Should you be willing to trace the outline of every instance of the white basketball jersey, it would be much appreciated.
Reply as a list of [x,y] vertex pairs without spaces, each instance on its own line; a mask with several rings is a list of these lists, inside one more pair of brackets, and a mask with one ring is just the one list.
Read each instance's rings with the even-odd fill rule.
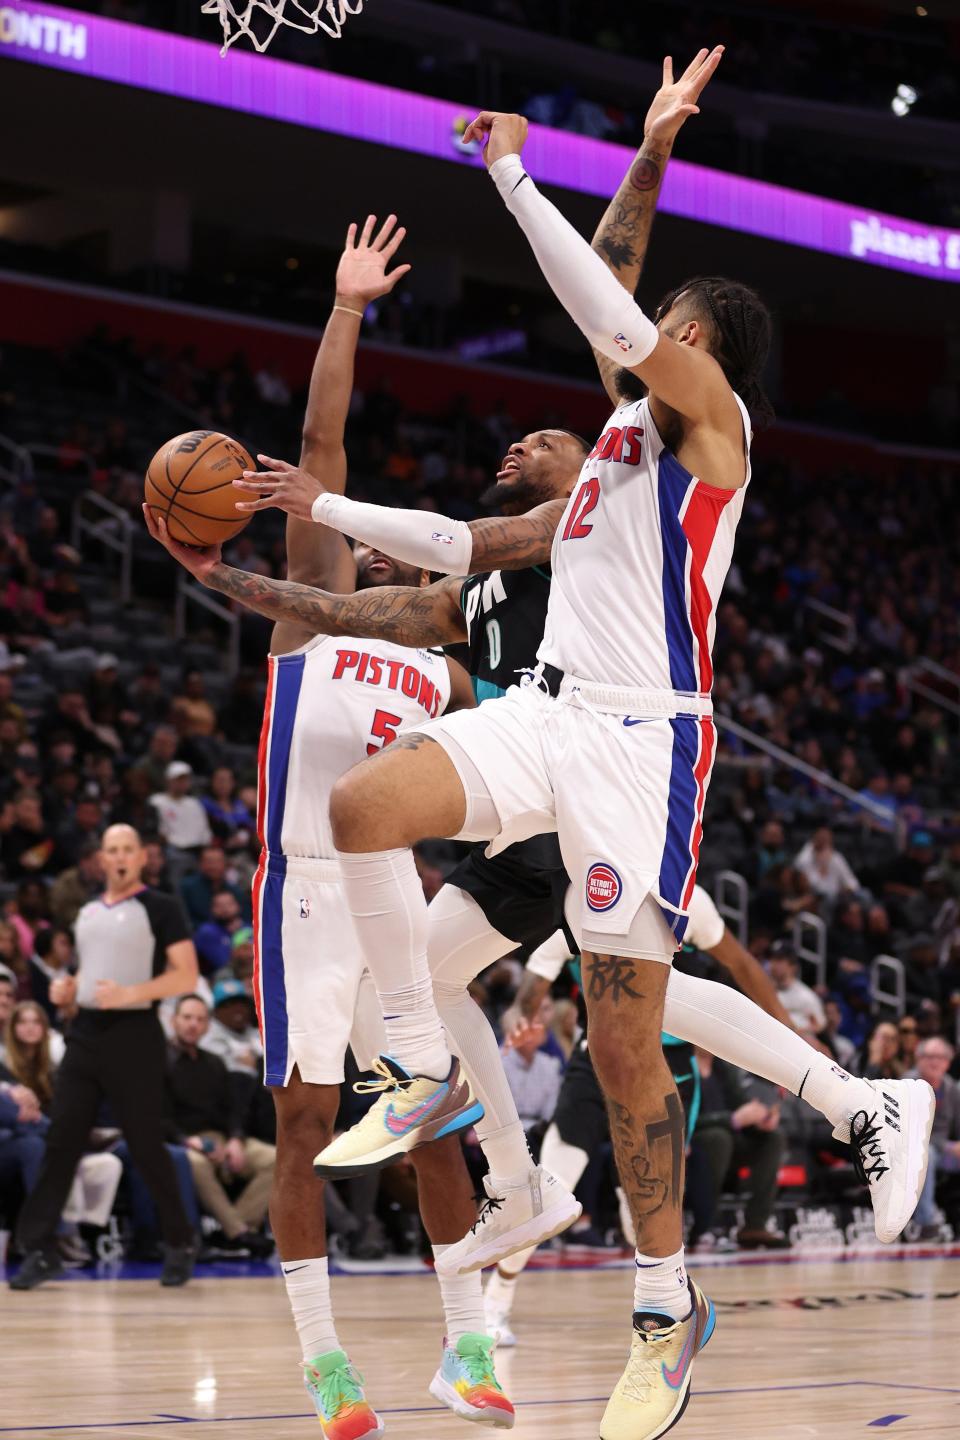
[[554,539],[551,562],[553,575],[545,632],[537,657],[571,675],[605,685],[704,694],[711,691],[713,676],[711,654],[715,629],[716,607],[732,556],[736,531],[749,481],[749,418],[744,404],[736,397],[744,422],[748,453],[746,483],[738,490],[719,489],[691,476],[664,444],[653,421],[647,398],[618,407],[586,462]]
[[442,653],[398,646],[390,642],[320,636],[295,652],[269,657],[267,697],[259,751],[258,828],[262,845],[269,854],[306,858],[336,858],[328,815],[333,785],[347,770],[394,739],[398,731],[443,713],[450,699],[450,673]]

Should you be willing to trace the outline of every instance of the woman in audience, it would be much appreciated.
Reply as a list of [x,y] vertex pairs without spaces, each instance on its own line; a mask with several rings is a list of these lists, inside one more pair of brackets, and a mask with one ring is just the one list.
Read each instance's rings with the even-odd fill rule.
[[233,770],[227,766],[218,766],[213,772],[210,782],[210,794],[200,797],[209,819],[214,834],[228,850],[244,846],[255,829],[255,819],[245,804],[236,794],[236,780]]
[[896,1025],[890,1021],[879,1021],[874,1026],[868,1038],[861,1056],[862,1066],[862,1074],[868,1079],[900,1079],[903,1073],[903,1069],[898,1058],[899,1038]]
[[21,943],[20,934],[16,926],[10,920],[0,920],[0,965],[10,972],[14,977],[20,994],[28,993],[28,967]]

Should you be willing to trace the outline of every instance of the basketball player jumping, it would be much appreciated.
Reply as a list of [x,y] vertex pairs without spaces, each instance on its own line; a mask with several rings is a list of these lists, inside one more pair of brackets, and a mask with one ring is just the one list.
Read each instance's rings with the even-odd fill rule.
[[[659,332],[621,295],[617,302],[577,249],[581,242],[546,208],[602,299],[596,312],[621,321],[610,341],[607,320],[593,331],[579,284],[570,305],[607,360],[612,344],[665,353],[667,364],[640,364],[667,395],[625,405],[605,435],[557,540],[548,633],[541,651],[540,684],[480,708],[474,726],[431,727],[429,737],[352,773],[333,800],[355,913],[366,908],[364,871],[379,871],[390,855],[350,858],[376,842],[397,844],[438,829],[499,836],[557,824],[569,867],[586,892],[587,986],[590,1008],[604,1023],[593,1055],[613,1104],[617,1150],[649,1268],[638,1272],[638,1322],[632,1363],[603,1420],[605,1436],[653,1436],[677,1419],[688,1392],[689,1360],[711,1327],[710,1309],[693,1288],[689,1316],[674,1299],[686,1286],[679,1241],[678,1127],[667,1089],[660,1119],[637,1114],[652,1106],[647,1077],[665,1074],[648,1032],[661,1007],[665,973],[650,960],[670,958],[691,887],[712,734],[704,683],[710,667],[710,615],[732,540],[728,523],[706,580],[703,537],[689,542],[675,493],[681,483],[684,516],[739,509],[749,467],[742,409],[728,383],[758,369],[764,349],[749,332],[763,316],[749,293],[712,284],[686,288],[663,314]],[[469,560],[515,566],[546,558],[559,507],[549,504],[525,520],[480,521],[467,527],[356,506],[340,518],[344,530],[403,519],[398,548],[448,558],[447,570],[469,569]],[[621,602],[617,633],[597,638],[570,604],[570,589],[588,601],[579,608],[585,617],[620,598],[605,589],[598,561],[566,560],[564,542],[581,540],[588,558],[602,535],[616,554],[627,592],[639,592],[639,611],[661,616],[661,641]],[[391,1046],[423,1071],[402,1089],[417,1104],[444,1093],[436,1079],[450,1064],[427,1006],[418,1032],[410,1014],[391,1036]],[[688,602],[676,553],[645,556],[639,565],[625,538],[642,554],[642,537],[661,535],[661,500],[666,538],[676,550],[694,550],[696,606]],[[369,914],[355,914],[383,989],[398,988]],[[323,1156],[332,1169],[362,1165],[370,1124]],[[631,534],[626,513],[612,526],[607,505],[623,508],[623,482],[633,480],[635,510],[657,507]],[[521,122],[487,118],[498,141],[490,157],[508,159],[520,136]],[[863,1116],[860,1136],[874,1161],[881,1139],[893,1139],[883,1116]],[[552,776],[576,790],[576,776],[599,814],[579,815]],[[422,936],[416,935],[406,974],[416,980],[427,964]],[[484,783],[477,773],[491,749],[509,760]],[[620,796],[619,778],[634,770],[639,796]],[[651,1362],[676,1374],[676,1388],[651,1375]],[[674,440],[675,456],[658,440],[657,415]],[[687,401],[677,375],[698,383],[698,395]],[[562,675],[553,655],[580,671],[575,682]],[[704,470],[712,484],[694,482],[683,462]],[[417,906],[412,888],[399,885],[396,900]],[[633,688],[599,684],[611,672]],[[652,445],[652,458],[640,448],[644,428]],[[734,412],[741,432],[736,445],[730,432]],[[566,634],[557,637],[556,613],[562,612]],[[917,1125],[903,1126],[914,1150]],[[406,788],[405,775],[421,780],[419,789]],[[599,474],[608,491],[600,508]],[[660,906],[673,917],[670,936]],[[642,1044],[629,1050],[641,1024]]]
[[[393,644],[321,639],[289,613],[272,634],[264,724],[259,753],[259,831],[263,851],[254,883],[255,993],[265,1052],[266,1084],[271,1087],[277,1114],[277,1160],[270,1214],[291,1306],[302,1345],[305,1380],[328,1440],[366,1440],[384,1432],[337,1337],[330,1296],[322,1190],[313,1172],[313,1156],[332,1139],[348,1042],[362,1070],[386,1048],[379,1008],[344,905],[328,819],[329,793],[338,776],[420,719],[475,702],[466,672],[439,654]],[[345,487],[344,427],[353,386],[354,355],[364,307],[389,291],[410,266],[387,269],[405,234],[390,216],[374,239],[371,216],[358,241],[352,225],[337,273],[337,295],[311,377],[300,464],[338,492]],[[464,1419],[508,1429],[515,1412],[496,1380],[484,1319],[479,1276],[440,1276],[447,1339],[431,1392]],[[287,527],[288,572],[293,580],[364,592],[381,585],[417,585],[425,578],[419,568],[397,563],[367,546],[350,547],[338,533],[292,518]],[[458,1135],[452,1133],[414,1155],[422,1215],[437,1258],[476,1221],[476,1209]],[[450,1077],[451,1093],[460,1103],[446,1106],[447,1123],[434,1126],[440,1136],[483,1115],[455,1071]],[[154,538],[166,540],[166,526],[144,510]]]

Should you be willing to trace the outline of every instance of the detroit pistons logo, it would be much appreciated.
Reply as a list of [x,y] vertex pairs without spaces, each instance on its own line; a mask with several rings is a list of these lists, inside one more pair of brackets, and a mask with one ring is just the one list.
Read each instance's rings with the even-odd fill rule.
[[601,913],[608,911],[616,905],[621,897],[623,888],[622,881],[616,870],[608,864],[601,862],[592,864],[586,875],[586,900],[591,911]]

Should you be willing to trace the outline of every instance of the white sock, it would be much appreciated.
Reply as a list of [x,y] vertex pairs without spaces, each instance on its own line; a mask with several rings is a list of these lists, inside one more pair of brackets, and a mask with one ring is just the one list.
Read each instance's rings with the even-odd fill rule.
[[541,1149],[541,1164],[554,1175],[573,1193],[589,1163],[589,1157],[586,1151],[570,1144],[561,1138],[556,1124],[551,1123],[546,1132]]
[[405,848],[365,854],[338,853],[344,893],[367,965],[374,980],[383,1009],[389,1053],[412,1072],[443,1080],[450,1069],[451,1059],[434,999],[427,957],[427,908],[412,851]]
[[[486,1324],[480,1270],[465,1275],[449,1276],[437,1273],[440,1289],[445,1322],[446,1341],[453,1346],[466,1334],[486,1334]],[[434,1258],[438,1259],[450,1247],[447,1243],[432,1246]]]
[[741,993],[728,986],[696,978],[671,969],[664,1010],[664,1029],[735,1065],[800,1095],[827,1117],[835,1127],[846,1127],[849,1139],[849,1118],[860,1109],[876,1109],[876,1096],[867,1083],[849,1075],[827,1057],[812,1047],[796,1032],[780,1023]]
[[489,1167],[491,1184],[498,1193],[526,1185],[535,1166],[520,1119],[514,1123],[497,1130],[482,1134],[478,1125],[477,1132],[481,1146]]
[[850,1119],[861,1109],[871,1114],[877,1109],[878,1096],[866,1080],[853,1076],[823,1053],[808,1046],[810,1052],[808,1071],[797,1093],[805,1100],[829,1119],[841,1140],[848,1141],[850,1137]]
[[675,1321],[683,1320],[690,1314],[691,1304],[684,1261],[683,1248],[669,1257],[658,1258],[636,1251],[636,1272],[634,1296],[634,1312],[653,1312],[671,1317]]
[[328,1261],[326,1257],[281,1262],[281,1267],[305,1362],[313,1360],[316,1356],[342,1348],[337,1335],[331,1307]]
[[[517,1288],[517,1282],[522,1265],[515,1273],[503,1274],[505,1270],[515,1264],[519,1257],[516,1253],[503,1261],[494,1269],[487,1284],[484,1296],[485,1302],[489,1308],[506,1317],[510,1315]],[[530,1249],[519,1253],[524,1257],[524,1264],[534,1250]]]

